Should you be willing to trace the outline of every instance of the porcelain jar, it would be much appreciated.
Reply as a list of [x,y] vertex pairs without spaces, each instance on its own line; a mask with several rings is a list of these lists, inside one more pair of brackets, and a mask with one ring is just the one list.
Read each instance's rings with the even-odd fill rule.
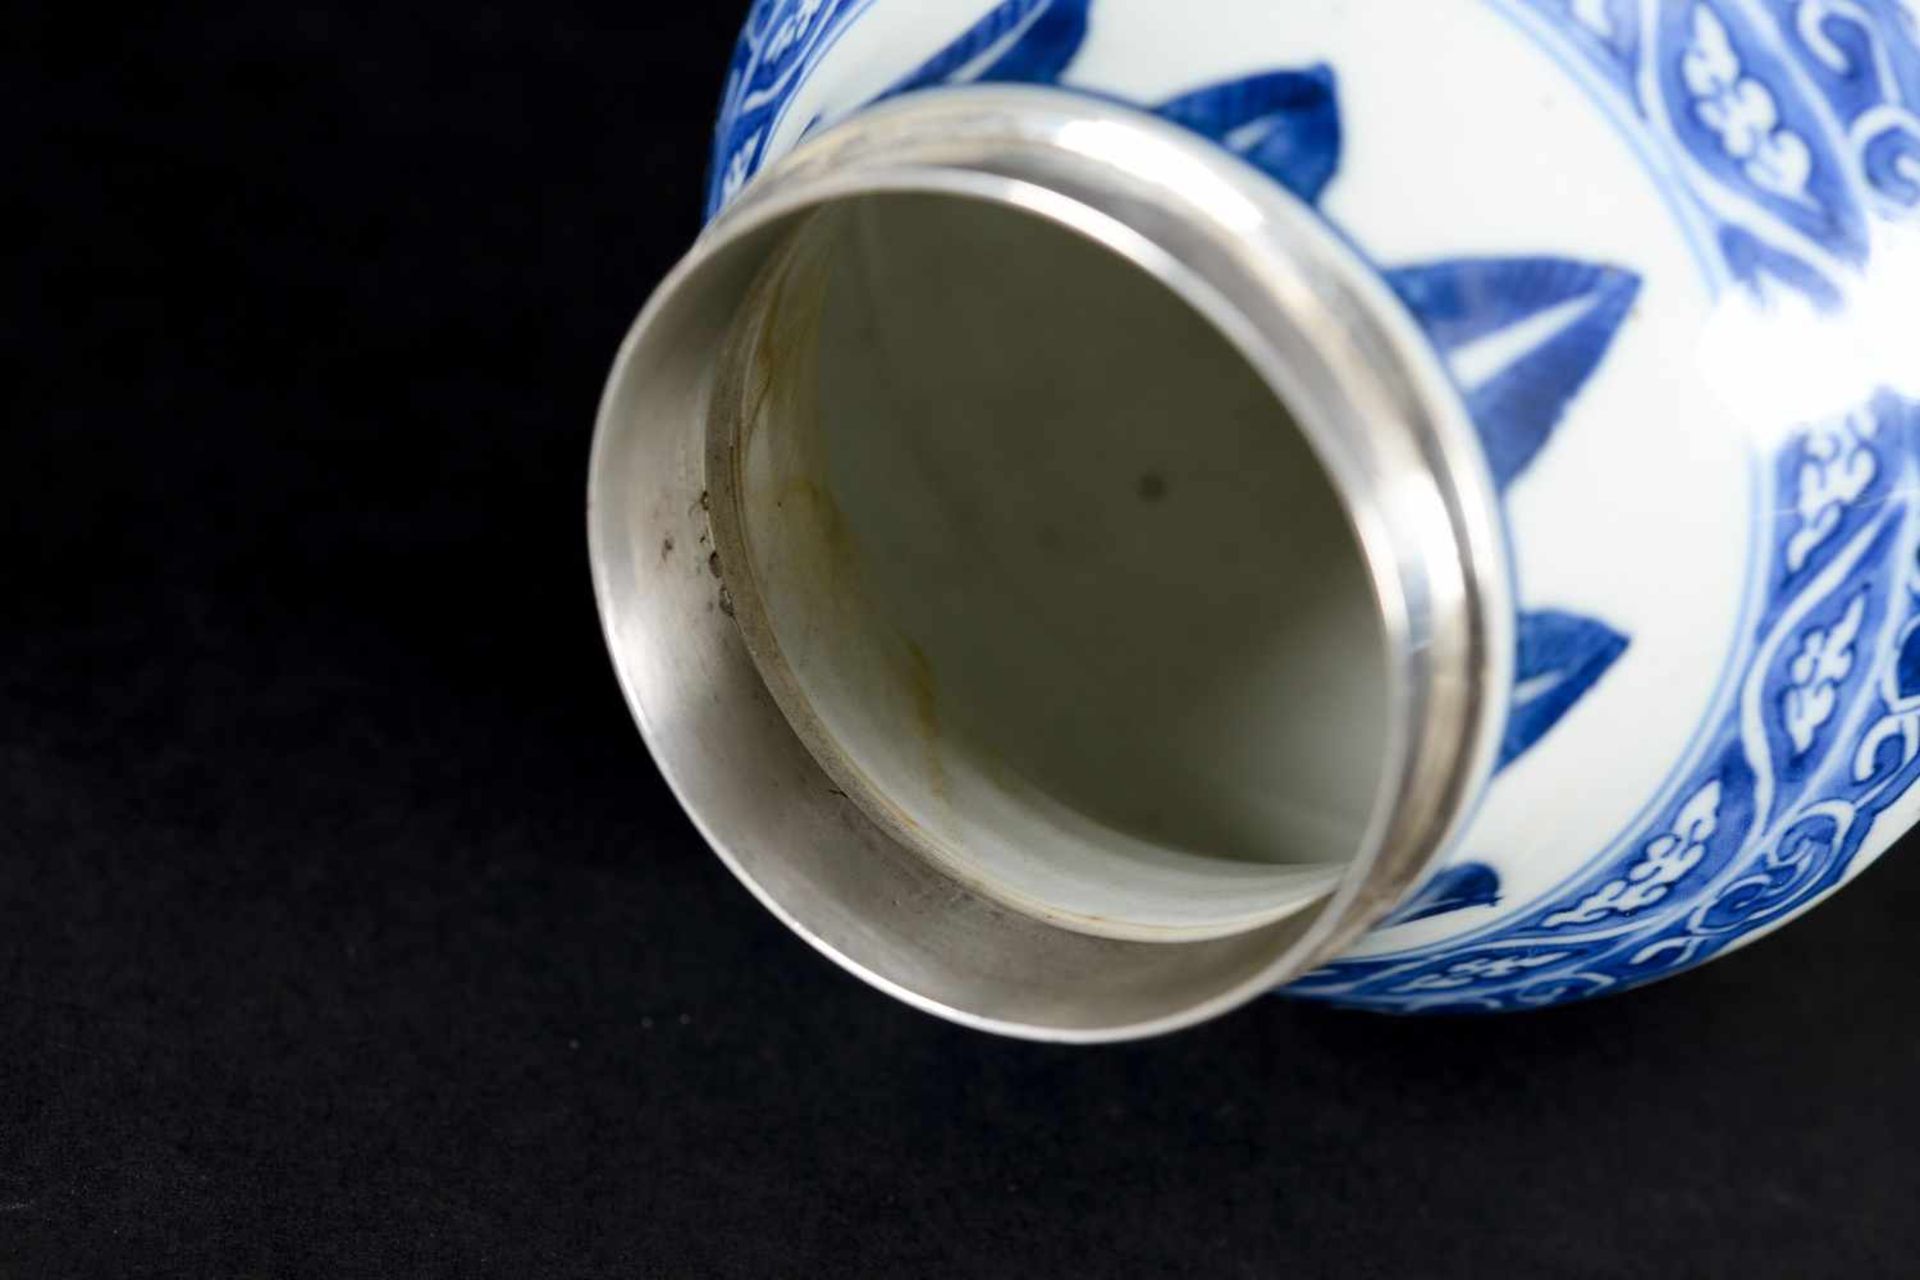
[[1189,1025],[1269,992],[1398,1012],[1529,1009],[1623,990],[1720,957],[1799,915],[1859,874],[1920,816],[1920,12],[1901,0],[759,0],[728,72],[703,235],[640,317],[606,392],[593,466],[590,529],[597,591],[617,671],[656,760],[705,837],[773,912],[846,968],[919,1007],[989,1030],[1067,1042],[1124,1039]]

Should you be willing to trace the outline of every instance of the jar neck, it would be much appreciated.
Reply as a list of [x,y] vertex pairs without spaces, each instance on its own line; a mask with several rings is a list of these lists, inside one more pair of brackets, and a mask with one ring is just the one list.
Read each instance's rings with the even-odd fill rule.
[[[1457,392],[1383,282],[1309,208],[1225,151],[1149,115],[1057,90],[997,87],[929,93],[884,104],[826,132],[765,173],[713,224],[652,300],[622,353],[602,408],[592,476],[591,529],[597,591],[621,681],[665,774],[711,843],[761,899],[824,952],[873,983],[940,1015],[1010,1034],[1057,1040],[1119,1039],[1165,1031],[1213,1015],[1331,960],[1408,894],[1443,853],[1492,767],[1509,685],[1511,605],[1493,489]],[[1027,609],[943,649],[939,618],[979,619],[977,605],[941,615],[936,599],[975,599],[1019,570],[971,575],[966,557],[941,559],[932,502],[895,502],[907,473],[864,481],[831,459],[878,456],[887,437],[846,435],[862,419],[861,354],[850,337],[858,309],[826,277],[867,279],[916,234],[934,255],[887,278],[869,321],[910,308],[898,282],[927,279],[943,243],[967,263],[1007,265],[980,246],[1064,241],[1030,260],[1071,294],[1065,264],[1080,254],[1117,298],[1165,298],[1168,333],[1206,329],[1298,435],[1350,540],[1379,658],[1377,704],[1368,704],[1366,809],[1323,884],[1269,870],[1245,881],[1248,910],[1206,886],[1242,881],[1216,867],[1182,861],[1201,840],[1115,835],[1130,857],[1149,861],[1156,843],[1181,846],[1129,885],[1100,883],[1101,821],[1061,820],[1056,788],[992,783],[996,770],[925,732],[953,721],[921,687],[955,682],[957,710],[995,705],[986,676],[947,669],[1008,635]],[[955,389],[1036,383],[998,320],[977,326],[994,352],[992,377],[941,368],[940,346],[888,354],[890,405],[949,406]],[[1048,735],[1069,707],[999,754],[1050,777],[1106,745],[1097,716],[1056,744]],[[967,498],[968,538],[1037,523],[995,482]],[[1093,583],[1060,622],[1139,605],[1126,585],[1101,594],[1089,551],[1070,575]],[[1286,576],[1279,559],[1177,587],[1226,595]],[[964,271],[899,329],[929,330],[963,309]],[[1006,306],[1019,274],[977,289],[982,316],[1028,317],[1046,296]],[[1231,466],[1192,510],[1227,530],[1238,488]],[[874,562],[871,548],[922,547],[939,568],[917,574]],[[933,432],[948,479],[992,466]],[[845,228],[864,217],[885,251],[863,260]],[[975,743],[1024,709],[1012,701],[967,731]],[[849,570],[835,559],[836,538],[869,546],[868,561]],[[1142,466],[1137,500],[1159,502],[1168,481]],[[924,370],[925,400],[899,400],[905,368]],[[1100,524],[1110,508],[1084,505],[1060,513],[1068,524]],[[1148,775],[1093,802],[1126,807]],[[1070,424],[1059,457],[1105,457],[1111,448],[1074,448]],[[1145,651],[1138,666],[1165,672],[1181,654]],[[1064,661],[1049,690],[1071,683],[1090,664]],[[1194,643],[1209,643],[1222,628],[1197,618]],[[1148,646],[1152,608],[1127,642]],[[1244,502],[1253,529],[1273,502]],[[920,631],[890,657],[885,636]],[[1119,768],[1081,769],[1097,788]],[[1016,455],[1021,474],[1044,463],[1035,452]],[[918,773],[900,761],[933,750]]]

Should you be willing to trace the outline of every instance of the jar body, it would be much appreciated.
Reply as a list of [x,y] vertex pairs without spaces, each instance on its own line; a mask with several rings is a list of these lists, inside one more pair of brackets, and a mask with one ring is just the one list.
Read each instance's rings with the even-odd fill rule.
[[1287,988],[1298,995],[1396,1011],[1531,1008],[1621,989],[1702,963],[1791,919],[1858,874],[1920,816],[1920,510],[1920,54],[1913,14],[1892,0],[1802,0],[1749,7],[1701,0],[1402,0],[1393,3],[1106,0],[761,0],[735,57],[720,124],[708,213],[718,217],[755,176],[808,137],[882,100],[975,83],[1040,84],[1145,109],[1225,146],[1317,213],[1374,268],[1435,347],[1478,429],[1507,538],[1514,604],[1512,682],[1497,769],[1472,799],[1457,839],[1415,892],[1345,955]]

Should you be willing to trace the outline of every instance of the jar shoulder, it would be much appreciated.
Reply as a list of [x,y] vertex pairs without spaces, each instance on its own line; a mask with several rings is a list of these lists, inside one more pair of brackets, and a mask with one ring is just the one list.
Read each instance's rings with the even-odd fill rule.
[[1914,6],[1904,0],[1429,0],[1168,5],[1148,0],[761,0],[730,71],[708,201],[717,212],[762,168],[818,130],[897,95],[981,83],[1044,84],[1145,108],[1232,150],[1323,216],[1373,265],[1446,362],[1499,491],[1518,604],[1513,686],[1501,763],[1451,860],[1356,954],[1300,988],[1326,998],[1397,1008],[1546,1004],[1665,975],[1764,934],[1860,872],[1911,822],[1920,754],[1920,642],[1914,642],[1919,377],[1910,346],[1920,320],[1920,73]]

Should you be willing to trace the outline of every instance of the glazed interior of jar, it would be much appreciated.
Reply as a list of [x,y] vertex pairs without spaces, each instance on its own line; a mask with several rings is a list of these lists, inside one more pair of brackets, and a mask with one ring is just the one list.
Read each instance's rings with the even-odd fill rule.
[[1279,397],[1217,330],[1162,284],[1101,246],[1019,210],[945,195],[870,195],[815,212],[765,272],[735,331],[733,395],[717,399],[709,470],[728,517],[715,522],[732,607],[766,684],[817,761],[874,820],[965,883],[1012,906],[1084,933],[1140,940],[1185,941],[1251,930],[1323,900],[1362,846],[1375,813],[1389,731],[1386,632],[1362,552],[1332,484]]

